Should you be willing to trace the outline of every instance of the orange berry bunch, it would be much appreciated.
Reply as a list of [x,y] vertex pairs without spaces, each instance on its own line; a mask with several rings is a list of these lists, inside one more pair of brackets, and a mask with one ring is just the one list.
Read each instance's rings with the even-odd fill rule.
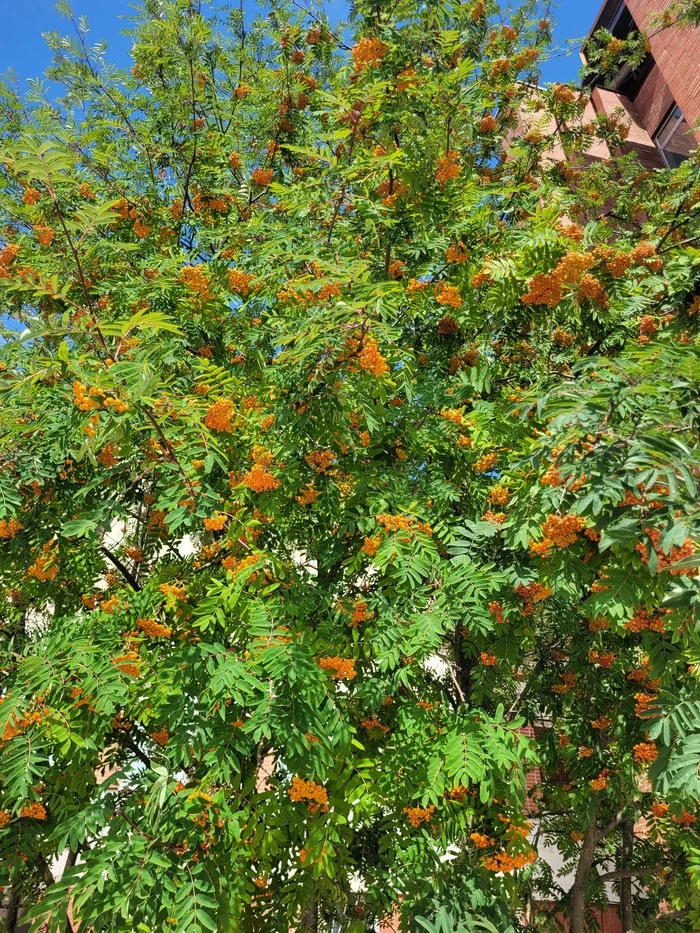
[[[665,554],[659,544],[661,533],[659,529],[645,528],[645,533],[650,540],[658,559],[658,572],[669,571],[671,575],[686,575],[693,576],[697,574],[697,568],[673,569],[673,564],[680,561],[693,556],[696,550],[694,542],[688,537],[682,545],[672,547],[669,555]],[[640,542],[634,547],[640,556],[643,563],[648,563],[647,549],[644,543]]]
[[594,729],[601,730],[605,730],[609,728],[612,724],[612,720],[607,716],[603,715],[591,721],[591,725]]
[[172,629],[165,625],[158,623],[155,619],[149,618],[141,618],[137,620],[137,627],[149,637],[169,637],[172,633]]
[[42,552],[27,570],[27,578],[34,578],[40,582],[53,581],[56,577],[59,569],[55,553],[55,542],[52,540],[44,544],[42,548]]
[[368,613],[368,605],[366,601],[362,599],[356,599],[353,604],[353,611],[350,626],[353,627],[357,627],[363,622],[367,621],[373,617],[375,613]]
[[257,464],[244,474],[241,482],[256,493],[268,492],[276,490],[280,485],[280,481],[268,471],[266,467],[262,467]]
[[506,852],[497,853],[484,859],[482,863],[484,868],[495,873],[508,873],[521,868],[534,862],[537,856],[535,849],[531,849],[526,853],[520,853],[514,856]]
[[301,490],[299,495],[296,497],[296,501],[303,506],[312,504],[320,494],[320,491],[314,488],[313,484],[309,484]]
[[[552,332],[551,339],[554,344],[561,347],[570,347],[575,341],[575,336],[567,332],[561,328],[557,328]],[[544,483],[544,479],[540,481]]]
[[335,656],[325,657],[319,659],[319,665],[322,669],[332,671],[332,677],[336,680],[352,680],[356,675],[354,659],[345,659]]
[[207,531],[222,530],[225,526],[228,520],[228,516],[224,513],[217,511],[214,516],[204,518],[203,522],[204,526]]
[[412,827],[417,828],[424,822],[429,823],[436,808],[432,805],[431,805],[426,808],[416,807],[407,807],[403,808],[403,813],[407,814],[408,820]]
[[574,252],[569,252],[561,259],[551,274],[553,276],[558,279],[561,284],[572,284],[578,281],[589,268],[593,265],[594,257],[590,254],[586,254]]
[[490,471],[494,468],[498,461],[498,453],[494,451],[484,454],[474,463],[473,468],[476,473],[485,473]]
[[496,118],[491,114],[486,114],[481,120],[479,126],[479,133],[489,133],[495,131],[498,125]]
[[576,92],[572,89],[562,84],[557,84],[553,89],[553,96],[556,101],[562,104],[567,104],[572,103],[576,100],[577,96]]
[[20,814],[21,817],[30,818],[42,821],[47,819],[47,812],[43,804],[36,802],[28,804],[23,807]]
[[447,263],[466,263],[469,258],[469,254],[462,242],[450,245],[446,251],[445,255]]
[[635,745],[633,749],[633,758],[636,763],[645,764],[649,764],[656,760],[658,756],[658,751],[655,742],[643,742]]
[[591,274],[585,274],[579,283],[577,296],[580,301],[586,299],[594,302],[604,308],[608,305],[609,301],[607,293],[604,286],[598,278]]
[[534,610],[534,604],[546,600],[552,593],[551,588],[537,581],[533,581],[526,586],[521,584],[514,588],[515,594],[525,600],[525,605],[521,613],[524,617],[532,614]]
[[607,669],[611,668],[615,658],[615,654],[611,652],[609,653],[602,653],[594,649],[588,650],[588,663],[595,664]]
[[484,849],[496,844],[495,843],[495,839],[489,837],[483,834],[476,832],[470,833],[470,837],[476,848]]
[[546,538],[550,540],[556,547],[566,548],[577,541],[579,532],[585,527],[585,521],[581,516],[569,514],[563,516],[551,515],[546,519],[542,526],[542,531]]
[[371,557],[375,556],[381,543],[381,537],[374,537],[368,536],[364,538],[364,542],[361,551]]
[[583,759],[591,757],[593,754],[593,748],[583,745],[578,748],[578,758]]
[[251,174],[251,178],[253,183],[261,187],[266,187],[272,181],[274,174],[274,169],[264,169],[261,167],[256,167]]
[[202,300],[207,300],[211,298],[211,294],[210,283],[205,268],[203,264],[189,265],[181,269],[178,277],[178,281],[183,284],[190,290],[196,292]]
[[664,802],[656,802],[651,805],[651,812],[654,817],[658,818],[662,818],[666,816],[669,810],[669,805]]
[[293,802],[304,802],[311,813],[324,812],[328,812],[328,793],[324,787],[312,781],[307,781],[297,776],[293,776],[291,786],[288,791],[288,795]]
[[673,822],[679,825],[686,826],[690,826],[695,824],[696,820],[696,816],[689,812],[684,809],[679,817],[673,815],[671,818]]
[[122,673],[138,678],[140,675],[140,666],[141,660],[139,654],[134,651],[128,651],[124,654],[114,658],[112,662]]
[[481,652],[479,658],[480,656],[480,662],[483,666],[490,667],[496,666],[498,664],[498,660],[494,654],[489,652]]
[[166,729],[162,728],[151,733],[150,736],[159,746],[165,746],[169,740],[169,733]]
[[589,621],[588,627],[590,632],[595,632],[609,629],[609,623],[604,617],[600,616]]
[[13,516],[10,520],[0,520],[0,538],[5,539],[12,539],[23,527],[19,521]]
[[531,540],[529,543],[529,551],[531,555],[536,557],[545,558],[549,556],[554,542],[549,538],[545,537],[542,541],[535,541]]
[[8,811],[0,810],[0,831],[11,821],[11,815]]
[[530,281],[528,287],[528,291],[521,296],[521,300],[524,304],[529,305],[535,304],[553,307],[557,305],[562,299],[562,293],[561,280],[554,274],[537,273]]
[[455,150],[447,150],[445,154],[437,159],[436,178],[441,187],[444,187],[447,181],[458,177],[461,171],[461,167],[459,163],[459,153]]
[[371,36],[362,38],[351,48],[351,54],[357,71],[362,71],[369,66],[379,66],[390,48],[386,44],[376,37]]
[[361,719],[361,724],[368,732],[377,731],[383,733],[387,733],[390,729],[381,722],[375,715],[369,718]]
[[497,623],[501,624],[505,624],[507,620],[504,618],[503,613],[502,604],[498,601],[492,601],[488,603],[488,609],[491,614],[495,617]]
[[385,358],[380,352],[376,343],[372,338],[368,338],[358,356],[358,363],[361,368],[378,378],[389,371],[389,366]]
[[227,277],[230,290],[236,294],[246,296],[249,294],[254,276],[236,268],[228,270]]
[[493,487],[489,492],[487,497],[488,501],[496,505],[504,506],[510,501],[510,493],[507,488],[499,484]]
[[232,427],[231,421],[233,413],[233,402],[229,399],[223,398],[219,398],[210,406],[204,420],[205,425],[211,429],[224,432],[232,432]]
[[660,613],[651,613],[647,610],[641,607],[623,627],[631,632],[638,633],[646,630],[660,633],[664,633],[666,626],[665,621]]
[[605,790],[608,786],[607,776],[609,773],[609,769],[603,769],[597,778],[591,779],[589,783],[592,790],[596,791]]
[[447,306],[458,309],[462,306],[462,299],[458,289],[454,286],[444,283],[439,283],[435,289],[435,300],[438,305]]
[[322,451],[315,450],[308,454],[305,458],[306,463],[319,473],[325,473],[334,461],[336,457],[332,450],[327,450]]

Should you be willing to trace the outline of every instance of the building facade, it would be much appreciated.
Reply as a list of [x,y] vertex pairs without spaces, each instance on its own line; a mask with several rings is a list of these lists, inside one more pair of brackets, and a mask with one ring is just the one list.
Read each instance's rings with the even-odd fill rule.
[[[658,16],[671,7],[672,0],[605,0],[592,25],[589,36],[603,27],[622,40],[642,31],[649,37],[649,51],[640,66],[633,70],[625,65],[612,79],[594,76],[586,82],[592,88],[591,105],[595,114],[611,114],[620,108],[625,112],[630,124],[630,132],[626,144],[649,168],[676,167],[700,144],[700,29],[692,27],[660,26]],[[582,58],[586,63],[586,47],[584,43]]]

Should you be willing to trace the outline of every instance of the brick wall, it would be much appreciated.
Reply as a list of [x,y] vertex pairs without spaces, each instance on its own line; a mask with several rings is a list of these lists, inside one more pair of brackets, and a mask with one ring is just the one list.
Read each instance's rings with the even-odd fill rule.
[[[668,86],[666,92],[657,85],[668,104],[658,120],[662,119],[670,105],[669,96],[673,98],[682,111],[687,122],[692,126],[700,117],[700,27],[687,27],[682,29],[671,27],[660,31],[651,38],[651,49],[658,71],[656,82],[662,81]],[[653,14],[662,11],[671,5],[671,0],[626,0],[627,5],[638,26],[643,30],[648,27]],[[638,96],[645,94],[643,102],[637,101],[637,108],[647,130],[657,118],[657,109],[662,105],[653,98],[653,85],[646,94],[648,79]],[[694,133],[696,139],[700,144],[700,129]],[[649,131],[653,133],[659,122]]]
[[634,110],[638,122],[647,132],[650,136],[654,135],[674,103],[674,96],[656,63],[638,93],[634,103]]
[[597,113],[605,114],[610,116],[621,109],[627,114],[629,125],[629,132],[624,147],[625,151],[636,151],[642,165],[649,169],[659,168],[663,166],[661,157],[649,133],[645,128],[643,112],[637,105],[637,101],[633,104],[628,98],[616,92],[597,86],[593,91],[591,99]]

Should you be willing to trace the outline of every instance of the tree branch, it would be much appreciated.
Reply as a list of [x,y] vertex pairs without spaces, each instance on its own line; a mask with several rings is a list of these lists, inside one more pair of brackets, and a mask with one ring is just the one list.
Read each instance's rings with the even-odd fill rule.
[[100,549],[120,572],[133,590],[140,591],[142,587],[134,576],[116,555],[115,555],[106,547],[103,544]]

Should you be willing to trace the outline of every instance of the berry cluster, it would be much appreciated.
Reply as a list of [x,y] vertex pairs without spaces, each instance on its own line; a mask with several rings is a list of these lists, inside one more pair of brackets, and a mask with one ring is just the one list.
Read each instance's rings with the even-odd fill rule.
[[635,762],[647,764],[655,761],[658,756],[658,751],[655,742],[643,742],[635,745],[633,749],[633,757]]
[[542,526],[542,531],[545,536],[545,540],[548,539],[556,546],[562,548],[566,548],[577,541],[579,532],[585,527],[585,521],[581,516],[570,514],[559,516],[552,514],[546,519]]
[[307,781],[295,775],[288,793],[290,798],[294,802],[304,802],[311,813],[322,812],[328,812],[328,793],[324,787],[312,781]]
[[438,305],[446,306],[458,309],[462,306],[462,299],[459,290],[454,286],[444,283],[439,283],[435,289],[435,300]]
[[448,180],[457,178],[461,171],[461,167],[459,163],[459,153],[455,150],[447,150],[444,156],[439,157],[437,161],[436,178],[442,188]]
[[219,398],[210,406],[204,420],[205,425],[211,429],[226,432],[231,432],[232,428],[231,420],[233,413],[233,402],[229,399],[223,398]]
[[526,853],[519,853],[514,856],[506,852],[497,853],[484,859],[482,863],[487,870],[497,873],[508,873],[526,866],[534,862],[536,858],[536,852],[533,848]]
[[19,521],[14,517],[8,520],[0,520],[0,538],[5,539],[10,539],[16,535],[23,527]]
[[42,821],[47,819],[47,812],[43,804],[36,802],[28,804],[23,807],[20,814],[21,817],[30,818]]
[[403,812],[407,815],[408,820],[412,827],[417,828],[424,822],[429,823],[436,808],[432,805],[431,805],[426,808],[416,807],[407,807],[403,808]]
[[362,38],[351,48],[351,54],[357,71],[363,71],[366,67],[379,65],[388,52],[388,46],[378,38],[371,36]]
[[498,461],[498,453],[494,451],[484,454],[474,463],[473,468],[476,473],[485,473],[490,471],[494,468]]
[[155,619],[149,618],[141,618],[137,620],[137,627],[150,637],[169,637],[172,633],[172,629],[168,626],[158,623]]
[[345,659],[335,656],[319,658],[319,665],[322,669],[332,671],[332,678],[338,680],[351,680],[356,676],[355,663],[355,659]]
[[236,294],[242,296],[248,296],[254,276],[239,269],[235,268],[228,270],[227,274],[228,284],[231,291]]
[[256,493],[266,492],[275,490],[280,487],[280,482],[276,477],[269,473],[267,468],[256,465],[246,472],[242,478],[242,483]]
[[204,518],[203,522],[204,528],[208,531],[218,531],[224,528],[228,520],[228,516],[224,513],[217,511],[214,516]]

